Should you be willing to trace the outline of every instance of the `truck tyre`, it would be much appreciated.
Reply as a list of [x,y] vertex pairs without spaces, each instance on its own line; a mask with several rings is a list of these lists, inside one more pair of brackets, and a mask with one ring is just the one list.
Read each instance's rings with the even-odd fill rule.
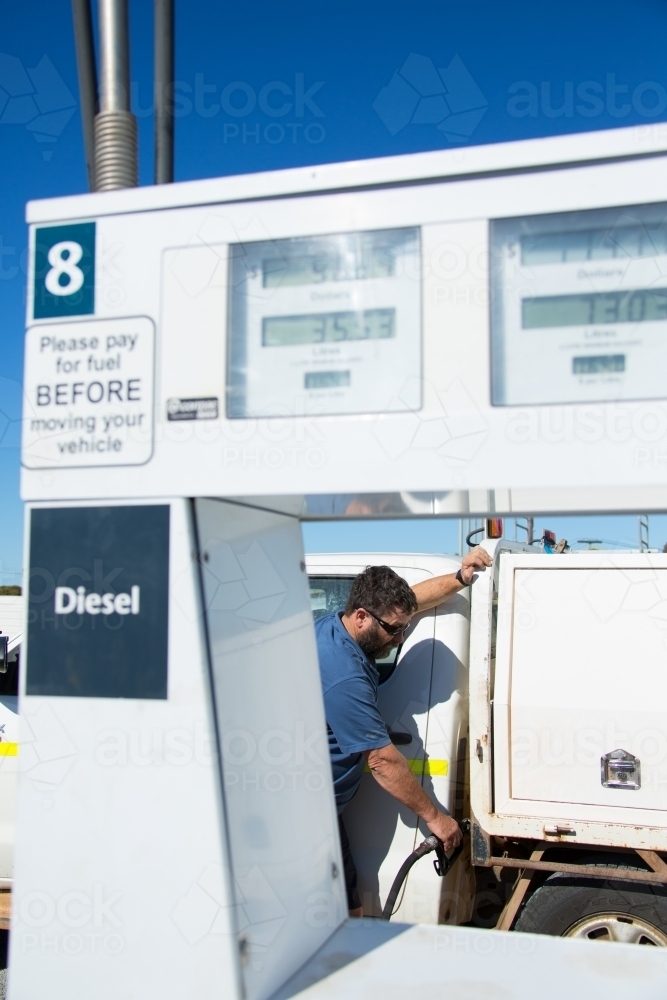
[[[657,946],[667,946],[667,888],[659,885],[624,881],[619,878],[599,879],[583,878],[563,873],[554,873],[533,894],[526,903],[515,925],[516,931],[592,940],[612,941]],[[585,864],[597,863],[586,859]],[[598,867],[611,867],[607,863]]]

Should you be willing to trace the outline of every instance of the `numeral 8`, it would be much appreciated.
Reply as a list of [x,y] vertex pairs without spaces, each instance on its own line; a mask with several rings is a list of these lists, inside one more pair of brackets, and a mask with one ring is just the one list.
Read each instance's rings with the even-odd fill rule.
[[[52,265],[45,278],[45,284],[47,291],[56,296],[68,296],[74,294],[82,288],[84,281],[84,275],[81,269],[77,266],[83,255],[83,248],[78,242],[65,240],[53,245],[48,252],[48,262]],[[61,284],[60,280],[63,275],[68,279],[65,284]]]

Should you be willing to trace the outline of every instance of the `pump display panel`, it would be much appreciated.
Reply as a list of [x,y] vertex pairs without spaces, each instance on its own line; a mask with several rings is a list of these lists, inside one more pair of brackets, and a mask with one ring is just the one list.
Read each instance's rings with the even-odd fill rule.
[[649,399],[667,396],[667,205],[659,204],[496,221],[491,223],[491,285],[492,401],[494,405],[519,405]]
[[227,368],[227,416],[231,418],[387,412],[417,409],[421,406],[419,380],[421,373],[421,286],[420,231],[417,227],[235,244],[230,247],[230,306]]

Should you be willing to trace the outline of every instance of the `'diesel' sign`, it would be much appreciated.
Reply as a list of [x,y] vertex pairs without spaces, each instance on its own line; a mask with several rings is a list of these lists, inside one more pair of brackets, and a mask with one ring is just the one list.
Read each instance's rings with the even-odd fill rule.
[[168,581],[169,559],[169,507],[165,505],[42,508],[32,511],[30,547],[30,597],[28,627],[29,653],[26,694],[64,696],[146,698],[167,698]]

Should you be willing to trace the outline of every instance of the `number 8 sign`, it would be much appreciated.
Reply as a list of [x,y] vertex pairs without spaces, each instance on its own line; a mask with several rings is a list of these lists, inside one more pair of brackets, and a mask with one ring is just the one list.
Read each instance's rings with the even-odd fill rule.
[[35,319],[94,314],[95,258],[95,222],[86,223],[37,228],[35,235],[34,266],[34,298],[33,311]]

